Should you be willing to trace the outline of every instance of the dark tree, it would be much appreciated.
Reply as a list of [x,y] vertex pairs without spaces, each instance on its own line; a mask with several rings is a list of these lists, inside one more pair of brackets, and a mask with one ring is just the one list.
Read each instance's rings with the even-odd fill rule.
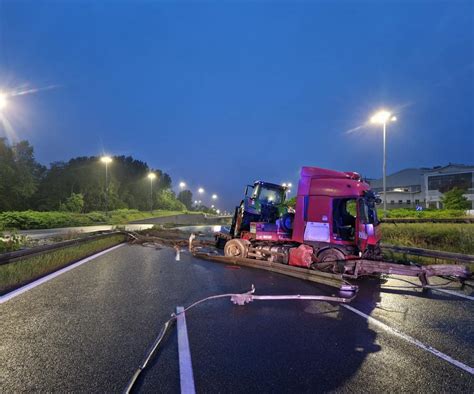
[[185,205],[188,210],[189,210],[192,208],[193,200],[193,196],[191,191],[189,190],[184,190],[178,193],[177,199]]

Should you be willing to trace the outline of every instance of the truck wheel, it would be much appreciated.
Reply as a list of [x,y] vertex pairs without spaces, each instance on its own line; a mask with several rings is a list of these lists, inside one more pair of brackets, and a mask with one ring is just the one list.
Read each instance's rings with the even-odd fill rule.
[[248,251],[249,241],[238,239],[234,239],[227,241],[227,242],[224,247],[224,252],[225,256],[230,257],[239,257],[246,258],[248,254]]
[[337,262],[345,260],[345,257],[343,253],[337,249],[333,248],[328,248],[320,252],[317,256],[319,262],[312,264],[311,268],[323,271],[332,272],[334,273],[343,272],[343,267],[339,267]]

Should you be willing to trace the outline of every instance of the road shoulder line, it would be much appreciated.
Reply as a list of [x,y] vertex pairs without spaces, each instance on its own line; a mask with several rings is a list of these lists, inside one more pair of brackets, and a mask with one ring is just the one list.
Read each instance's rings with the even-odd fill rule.
[[461,293],[458,292],[453,290],[445,289],[433,288],[429,288],[435,291],[451,295],[467,299],[473,301],[474,301],[474,297]]
[[21,294],[22,294],[60,275],[73,269],[94,259],[103,255],[126,244],[122,243],[123,244],[116,245],[79,261],[61,269],[43,277],[32,282],[8,293],[0,297],[0,304],[2,304]]
[[366,319],[371,323],[396,336],[428,352],[469,373],[474,376],[474,368],[467,365],[453,358],[430,346],[424,344],[418,340],[408,335],[403,333],[396,329],[372,317],[349,305],[341,305],[345,308],[362,317]]
[[181,394],[194,394],[195,390],[193,374],[191,357],[184,309],[181,305],[176,308],[177,316],[177,320],[179,363]]

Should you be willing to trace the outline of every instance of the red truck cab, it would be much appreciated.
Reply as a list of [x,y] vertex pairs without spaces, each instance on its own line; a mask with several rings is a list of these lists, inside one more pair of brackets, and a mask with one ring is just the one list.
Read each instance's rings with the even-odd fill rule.
[[371,190],[369,184],[362,181],[360,175],[354,172],[341,172],[313,167],[303,167],[298,187],[292,235],[292,240],[302,244],[311,245],[317,254],[328,248],[335,248],[347,256],[363,256],[369,258],[377,257],[380,253],[379,242],[381,237],[375,204],[381,201]]

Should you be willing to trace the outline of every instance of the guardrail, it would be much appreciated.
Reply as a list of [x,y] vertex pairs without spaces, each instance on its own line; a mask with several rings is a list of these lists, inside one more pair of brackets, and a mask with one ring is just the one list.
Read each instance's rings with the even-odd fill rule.
[[29,257],[42,254],[43,253],[81,244],[91,241],[108,237],[119,234],[127,234],[121,231],[115,231],[83,237],[75,239],[37,247],[29,249],[17,250],[17,251],[0,254],[0,265],[8,264],[22,259],[26,257]]
[[402,253],[417,256],[424,257],[428,257],[438,259],[447,260],[465,263],[474,263],[474,255],[470,255],[451,252],[432,250],[412,247],[398,246],[393,245],[381,244],[382,250],[386,250],[398,253]]
[[405,223],[469,223],[474,223],[474,218],[385,218],[381,219],[381,223],[388,223],[392,224]]

